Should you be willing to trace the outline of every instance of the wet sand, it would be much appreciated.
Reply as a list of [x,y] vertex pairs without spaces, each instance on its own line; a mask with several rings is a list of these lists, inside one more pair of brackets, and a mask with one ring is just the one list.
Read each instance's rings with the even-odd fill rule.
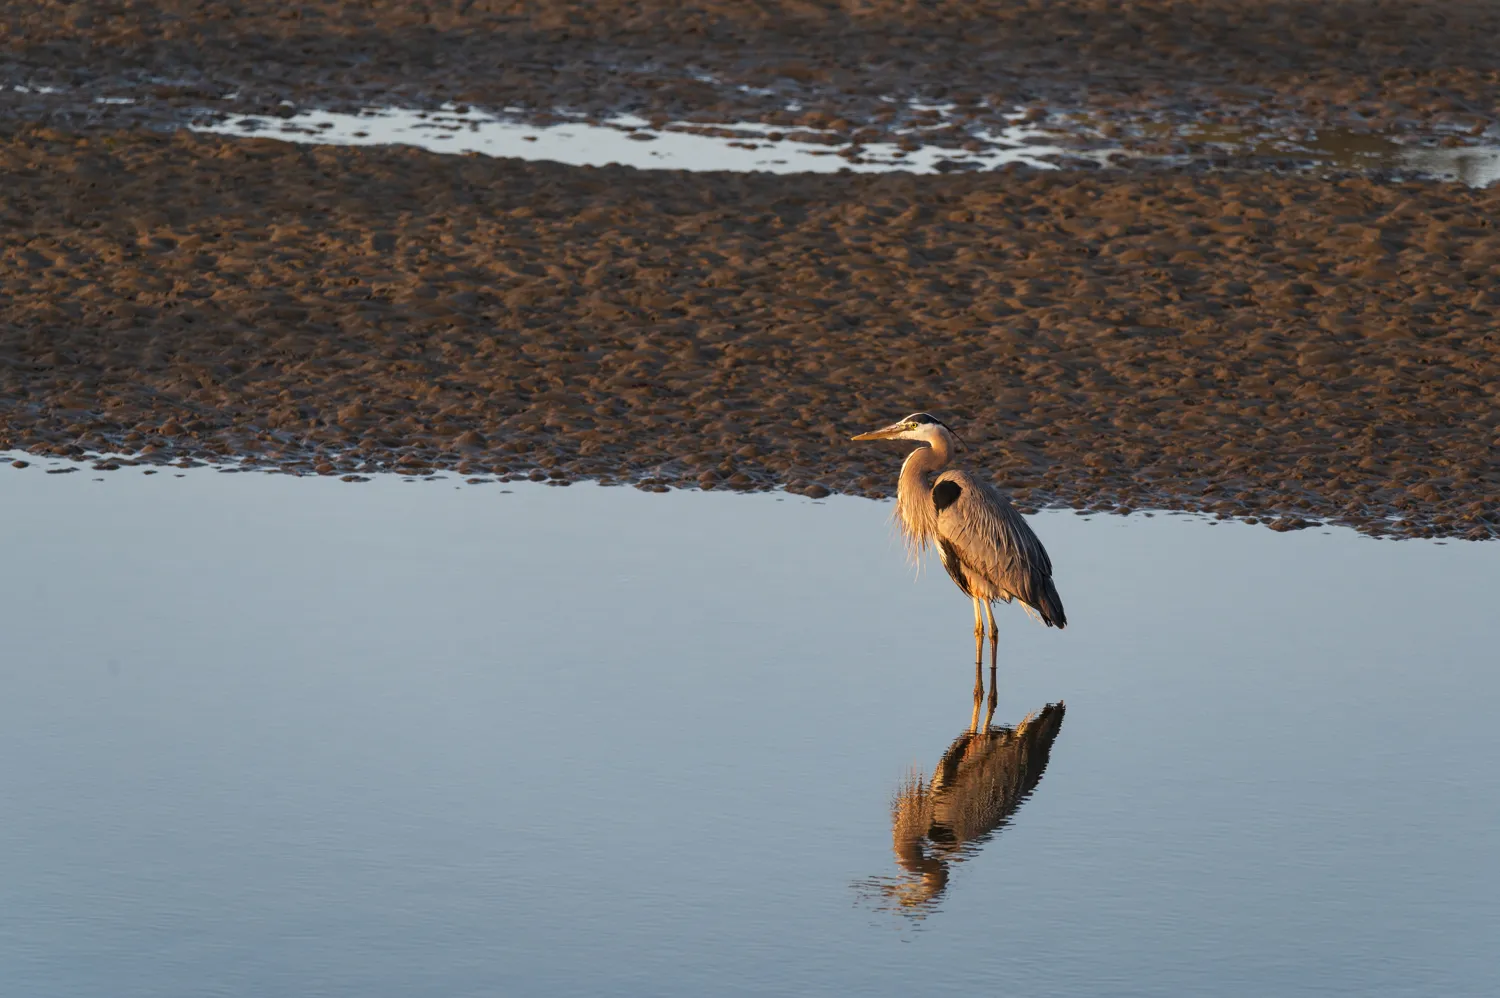
[[92,121],[160,118],[163,109],[93,105],[93,95],[147,95],[192,117],[208,105],[223,113],[275,112],[286,104],[348,109],[373,102],[434,106],[446,101],[525,108],[540,118],[558,107],[595,116],[629,111],[651,119],[746,120],[829,129],[855,141],[874,141],[921,113],[881,98],[952,101],[960,119],[926,140],[963,145],[982,124],[1019,105],[1075,109],[1130,149],[1169,151],[1184,143],[1160,132],[1162,122],[1260,131],[1282,125],[1397,135],[1414,130],[1455,143],[1497,121],[1500,98],[1500,8],[1480,0],[1136,0],[999,0],[920,4],[899,0],[812,2],[536,0],[524,3],[323,0],[288,4],[245,4],[223,0],[179,0],[129,5],[99,0],[14,0],[0,16],[0,83],[63,88],[62,96],[0,94],[0,118],[14,115],[77,128]]
[[580,168],[395,149],[314,147],[186,134],[67,132],[26,126],[10,129],[0,146],[0,446],[58,455],[127,451],[144,461],[245,459],[269,467],[352,477],[383,470],[633,481],[648,487],[765,487],[889,494],[900,454],[846,438],[918,407],[953,421],[977,463],[1028,505],[1067,504],[1081,509],[1184,508],[1269,520],[1282,529],[1325,519],[1379,532],[1483,538],[1495,532],[1500,236],[1493,225],[1500,193],[1443,185],[1261,175],[1008,172],[937,177],[704,174]]

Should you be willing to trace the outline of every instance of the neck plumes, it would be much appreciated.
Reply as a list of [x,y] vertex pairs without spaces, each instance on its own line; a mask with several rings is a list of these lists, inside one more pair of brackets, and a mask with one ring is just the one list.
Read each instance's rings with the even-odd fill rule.
[[911,453],[903,464],[898,482],[897,515],[908,549],[917,556],[932,542],[937,530],[937,510],[931,499],[932,476],[949,463],[951,453],[948,441],[939,435],[928,445],[920,446]]

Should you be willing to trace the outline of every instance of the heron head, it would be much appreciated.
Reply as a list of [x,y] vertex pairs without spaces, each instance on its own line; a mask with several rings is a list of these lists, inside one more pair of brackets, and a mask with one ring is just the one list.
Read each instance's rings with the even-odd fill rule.
[[857,435],[851,438],[856,441],[873,440],[911,440],[931,444],[939,437],[946,437],[953,442],[961,444],[961,439],[949,426],[927,413],[919,411],[885,427]]

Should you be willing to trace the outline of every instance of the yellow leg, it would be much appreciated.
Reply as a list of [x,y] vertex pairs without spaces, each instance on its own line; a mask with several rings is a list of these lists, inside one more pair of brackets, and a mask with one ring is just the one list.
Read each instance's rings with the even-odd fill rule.
[[985,600],[985,608],[988,616],[991,658],[989,681],[990,688],[985,723],[985,730],[989,729],[998,702],[997,681],[998,628],[994,616],[993,604]]
[[986,600],[984,604],[988,619],[991,656],[991,664],[992,672],[997,662],[998,636],[998,628],[994,617],[993,604]]
[[982,672],[983,654],[983,618],[980,599],[973,599],[974,606],[975,620],[974,630],[976,654],[976,676],[974,694],[976,702],[976,718],[978,700],[983,694]]

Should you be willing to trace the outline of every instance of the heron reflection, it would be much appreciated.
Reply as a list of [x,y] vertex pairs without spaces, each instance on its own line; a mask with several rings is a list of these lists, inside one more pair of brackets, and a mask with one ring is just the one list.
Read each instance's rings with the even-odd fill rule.
[[980,698],[976,696],[970,728],[957,737],[943,755],[929,779],[916,773],[898,788],[892,807],[893,850],[901,875],[876,879],[868,884],[878,892],[878,907],[893,903],[899,911],[919,917],[934,907],[946,889],[952,868],[968,859],[1004,825],[1034,790],[1044,773],[1066,709],[1062,702],[1050,704],[1011,727],[992,725],[995,702],[992,693],[982,726],[979,722]]

